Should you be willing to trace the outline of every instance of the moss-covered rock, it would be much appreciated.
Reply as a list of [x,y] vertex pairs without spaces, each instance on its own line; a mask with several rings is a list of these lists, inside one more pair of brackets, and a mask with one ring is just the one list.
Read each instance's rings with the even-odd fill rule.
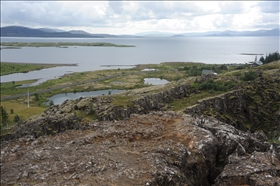
[[252,132],[259,130],[262,130],[268,135],[273,132],[274,136],[276,131],[277,135],[280,136],[280,121],[279,117],[280,103],[280,78],[278,74],[274,74],[270,76],[265,78],[259,78],[254,81],[248,82],[239,87],[239,89],[211,98],[202,100],[196,105],[191,107],[187,107],[184,112],[197,115],[199,115],[202,113],[216,118],[224,122],[231,124],[237,128],[244,131],[249,130]]

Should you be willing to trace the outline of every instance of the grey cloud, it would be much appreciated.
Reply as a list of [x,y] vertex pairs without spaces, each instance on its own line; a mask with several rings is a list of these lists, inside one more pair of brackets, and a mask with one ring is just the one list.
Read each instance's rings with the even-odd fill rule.
[[177,17],[182,18],[188,13],[191,15],[199,15],[199,10],[200,12],[199,6],[198,6],[193,2],[171,2],[169,5],[169,2],[148,1],[144,2],[135,2],[135,3],[140,6],[135,10],[134,11],[124,10],[123,7],[124,3],[126,5],[130,3],[131,2],[122,2],[121,5],[115,2],[110,1],[109,4],[110,8],[121,17],[126,18],[127,18],[132,21],[137,21],[155,19],[159,20],[162,19],[167,19]]
[[213,25],[218,29],[228,29],[232,24],[233,19],[233,15],[226,15],[228,16],[224,16],[217,18],[213,21]]
[[91,16],[81,10],[74,11],[63,6],[66,4],[64,4],[57,2],[21,2],[15,3],[5,2],[2,4],[5,8],[2,12],[2,17],[3,23],[8,24],[8,23],[13,24],[17,24],[31,26],[58,26],[56,27],[63,26],[86,26],[84,25],[93,26],[98,26],[103,25],[107,20],[96,16]]
[[271,2],[267,1],[269,2],[259,2],[258,4],[261,9],[262,12],[267,13],[279,13],[280,11],[279,12],[280,7],[280,3],[279,1],[275,1]]
[[176,14],[181,16],[186,14],[187,13],[192,14],[190,15],[195,15],[201,10],[199,6],[193,2],[186,2],[182,1],[180,2],[172,2],[169,4],[170,3],[154,2],[147,2],[144,4],[143,4],[146,9],[153,12],[156,17],[156,18],[160,19],[169,18]]
[[270,29],[279,28],[279,24],[258,24],[253,26],[255,27],[253,28],[259,29],[263,29],[267,30]]
[[219,6],[221,10],[219,13],[224,14],[236,14],[243,13],[244,11],[244,6],[243,2],[219,2]]
[[[156,1],[110,1],[99,4],[94,2],[86,2],[89,6],[83,4],[77,1],[71,5],[72,2],[56,1],[51,1],[15,2],[1,1],[1,24],[9,25],[14,24],[35,27],[39,26],[48,27],[84,27],[123,28],[131,26],[132,28],[141,21],[146,27],[155,27],[158,25],[168,24],[174,20],[179,20],[177,25],[184,24],[189,25],[194,29],[200,29],[200,25],[196,20],[201,17],[207,17],[212,14],[215,18],[212,23],[215,28],[220,29],[231,29],[233,18],[236,14],[240,15],[249,9],[245,9],[244,2],[229,2],[219,1],[218,3],[220,10],[212,9],[205,9],[205,6],[209,6],[209,4],[198,3],[194,1],[166,1],[162,2]],[[279,24],[279,2],[260,2],[256,5],[259,6],[262,12],[261,17],[261,23],[256,23],[260,27],[267,27]],[[98,5],[100,8],[101,13],[98,13]],[[136,6],[129,6],[135,2]]]
[[122,7],[123,9],[122,5],[123,5],[122,1],[108,1],[108,4],[110,8],[115,12],[113,13],[120,14],[122,13]]

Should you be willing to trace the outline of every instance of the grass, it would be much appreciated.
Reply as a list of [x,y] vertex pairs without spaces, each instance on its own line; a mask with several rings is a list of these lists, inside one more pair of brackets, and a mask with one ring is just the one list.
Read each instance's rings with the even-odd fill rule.
[[[176,73],[170,70],[170,73],[166,73],[166,71],[161,71],[141,73],[139,69],[134,69],[107,70],[92,71],[90,72],[79,72],[75,73],[67,74],[62,77],[55,79],[49,80],[39,85],[26,88],[16,88],[22,84],[32,83],[30,82],[10,82],[1,84],[1,97],[4,97],[19,94],[24,94],[28,91],[32,94],[41,90],[50,89],[47,93],[40,93],[40,101],[38,104],[46,101],[46,98],[56,94],[73,92],[75,90],[78,92],[99,90],[108,89],[131,89],[144,87],[149,85],[144,85],[144,78],[151,77],[155,77],[166,79],[170,81],[179,79],[185,76],[184,72],[180,72]],[[107,77],[110,76],[115,76],[110,78],[94,82],[92,81],[101,78]],[[72,85],[68,87],[60,87],[67,85]],[[122,83],[113,83],[117,81]],[[57,87],[59,88],[52,90],[50,90]]]
[[[12,122],[13,119],[16,114],[23,120],[24,120],[31,117],[42,113],[45,109],[45,108],[40,107],[32,103],[30,103],[30,107],[28,109],[27,103],[23,103],[20,101],[14,100],[12,101],[3,101],[1,102],[1,106],[3,106],[5,108],[9,115],[10,122]],[[10,110],[13,109],[14,113],[12,114],[10,114]]]
[[94,121],[98,119],[98,117],[95,113],[89,114],[85,114],[85,113],[78,110],[74,112],[74,114],[79,117],[82,118],[83,122],[90,122]]
[[[14,121],[15,116],[17,115],[20,117],[20,121],[23,121],[31,117],[41,114],[45,109],[45,108],[34,105],[31,103],[29,108],[28,109],[27,103],[22,103],[21,101],[13,100],[11,101],[6,101],[0,102],[2,107],[3,106],[6,110],[6,111],[8,114],[8,126],[3,126],[1,128],[1,134],[5,134],[12,131],[16,123]],[[13,109],[13,113],[12,114],[10,113],[11,109]],[[2,121],[1,120],[1,125],[2,125]]]
[[188,97],[183,98],[178,100],[176,100],[170,103],[171,109],[169,110],[176,111],[182,111],[187,107],[197,104],[197,100],[198,101],[205,98],[216,96],[220,94],[222,94],[223,93],[219,91],[215,92],[208,91],[204,91],[198,94],[194,94]]
[[265,70],[280,69],[280,60],[276,61],[260,66],[254,68],[258,69]]
[[120,95],[117,95],[113,96],[114,100],[113,98],[112,104],[116,106],[128,106],[132,105],[132,102],[133,96],[126,96]]
[[[211,66],[200,63],[169,62],[158,64],[152,64],[138,65],[137,68],[127,69],[114,69],[85,72],[80,72],[68,74],[56,79],[49,80],[39,85],[27,88],[16,88],[22,84],[27,84],[35,81],[36,80],[2,83],[1,84],[1,97],[19,94],[25,94],[28,90],[31,94],[31,99],[34,105],[45,108],[46,107],[42,103],[47,101],[47,98],[57,94],[66,93],[79,92],[99,90],[110,89],[122,89],[124,90],[140,88],[150,86],[144,84],[144,78],[158,78],[165,79],[169,81],[174,81],[188,77],[188,73],[180,67],[192,67],[194,64],[198,68]],[[194,103],[198,99],[204,98],[216,94],[216,91],[211,91],[205,90],[208,92],[203,92],[199,95],[195,95],[191,98],[181,101],[175,105],[180,108],[179,104],[185,104],[189,105]],[[217,78],[226,83],[231,80],[225,80],[232,77],[237,74],[242,75],[246,69],[238,70],[234,70],[234,73],[228,74],[229,68],[228,70],[218,75]],[[129,97],[125,98],[116,97],[112,104],[123,106],[127,104],[131,104]],[[39,100],[34,101],[34,93],[43,90],[47,90],[47,92],[39,93]],[[145,68],[154,68],[158,71],[148,72],[141,72],[140,70]],[[273,68],[278,67],[279,62],[274,64],[272,63],[261,66],[265,69],[267,65],[273,66]],[[93,82],[91,81],[100,78],[108,77],[113,75],[114,77]],[[68,87],[60,87],[66,85],[72,85]],[[240,80],[236,84],[242,83]],[[217,65],[215,66],[218,68],[221,66]],[[20,101],[18,102],[24,103],[24,101]],[[115,82],[122,82],[120,83],[113,83]]]
[[38,80],[26,80],[22,81],[15,81],[3,83],[0,84],[1,86],[1,95],[3,94],[2,90],[11,89],[15,88],[24,84],[30,84],[35,82]]
[[[0,76],[5,75],[16,73],[26,73],[30,71],[39,70],[47,68],[50,68],[60,66],[69,66],[69,64],[35,64],[19,63],[1,62],[1,72]],[[73,63],[72,65],[74,65]]]

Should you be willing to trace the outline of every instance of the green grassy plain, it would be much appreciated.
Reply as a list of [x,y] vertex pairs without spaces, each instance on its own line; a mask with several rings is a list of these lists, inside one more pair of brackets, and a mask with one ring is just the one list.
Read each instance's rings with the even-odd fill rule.
[[[151,64],[139,65],[135,68],[127,69],[116,69],[81,72],[66,74],[60,78],[49,80],[36,86],[22,88],[18,88],[19,85],[32,83],[37,80],[20,81],[1,83],[1,98],[22,94],[24,95],[20,97],[1,101],[1,104],[9,113],[10,109],[14,109],[14,113],[19,115],[23,120],[34,115],[36,115],[44,111],[48,106],[42,104],[50,97],[57,94],[89,91],[111,89],[116,89],[125,90],[136,89],[151,86],[144,84],[144,78],[161,78],[170,81],[176,81],[184,79],[189,81],[196,89],[205,88],[198,93],[186,98],[180,100],[176,100],[171,103],[171,110],[182,110],[187,106],[195,104],[198,100],[217,95],[228,91],[227,84],[234,83],[234,85],[239,85],[243,82],[242,77],[250,71],[266,70],[265,73],[269,73],[270,70],[275,70],[279,69],[280,61],[258,67],[244,68],[240,68],[228,66],[227,69],[221,68],[221,65],[212,64],[176,62],[167,62],[159,64]],[[213,68],[220,69],[220,73],[217,76],[214,82],[207,82],[201,85],[195,82],[200,78],[200,74],[196,76],[190,76],[190,69],[194,67],[196,65],[196,69],[211,69]],[[133,98],[132,96],[121,97],[117,95],[112,104],[120,106],[130,105]],[[30,100],[30,108],[27,110],[27,91],[31,93]],[[150,68],[156,69],[156,71],[142,72],[141,69]],[[25,65],[9,64],[17,66],[21,70],[25,69]],[[35,92],[39,96],[35,99]],[[10,115],[10,119],[14,117],[14,115]],[[205,89],[209,86],[211,90]]]
[[[15,115],[18,114],[22,120],[24,120],[31,117],[32,116],[37,115],[42,113],[46,108],[40,107],[36,105],[33,104],[33,102],[31,102],[29,108],[28,107],[27,101],[20,102],[19,100],[12,100],[8,101],[3,101],[1,102],[1,106],[3,106],[5,108],[9,115],[9,119],[11,123]],[[14,114],[10,114],[10,110],[13,109]]]
[[77,64],[40,64],[22,63],[17,63],[5,62],[1,62],[1,72],[0,76],[5,75],[16,73],[26,73],[30,71],[40,70],[42,69],[55,67],[62,66],[74,66]]

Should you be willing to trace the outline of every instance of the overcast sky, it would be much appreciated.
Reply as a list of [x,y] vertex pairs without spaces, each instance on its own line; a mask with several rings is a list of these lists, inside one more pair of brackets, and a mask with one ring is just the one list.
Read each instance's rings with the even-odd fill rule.
[[27,2],[21,1],[4,1],[1,1],[1,27],[15,25],[37,28],[47,27],[68,30],[83,30],[92,33],[125,34],[132,34],[141,32],[156,31],[179,33],[209,31],[237,30],[241,31],[246,30],[271,29],[279,27],[279,5],[279,1],[184,1],[98,1],[86,1],[82,2],[72,1],[31,1]]

